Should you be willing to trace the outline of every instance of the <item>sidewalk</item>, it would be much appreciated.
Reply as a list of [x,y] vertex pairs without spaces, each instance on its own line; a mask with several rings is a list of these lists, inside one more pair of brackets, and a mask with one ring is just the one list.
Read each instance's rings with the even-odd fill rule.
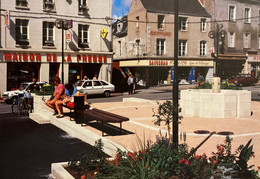
[[[190,148],[195,147],[206,138],[209,134],[195,134],[194,131],[199,130],[206,130],[213,132],[229,131],[235,134],[230,137],[233,138],[232,147],[235,151],[239,145],[244,144],[244,145],[253,137],[252,143],[254,146],[255,158],[251,158],[251,164],[255,164],[256,166],[260,166],[260,102],[251,102],[251,107],[253,114],[250,119],[213,119],[189,117],[185,117],[181,120],[181,124],[179,126],[179,133],[187,133],[187,138],[186,142]],[[155,101],[148,102],[135,102],[105,103],[94,104],[91,106],[97,108],[124,116],[129,117],[131,121],[123,123],[123,128],[136,134],[115,136],[107,136],[107,138],[131,150],[133,146],[136,146],[136,136],[143,139],[155,141],[160,129],[163,135],[167,132],[163,125],[159,127],[153,124],[154,117],[153,116],[153,110],[157,110],[157,105]],[[224,142],[226,136],[218,135],[213,135],[210,139],[199,148],[198,153],[203,154],[211,155],[211,152],[216,152],[216,145]],[[100,135],[101,132],[91,127],[87,126],[86,128]],[[180,143],[184,143],[183,139]]]
[[[137,138],[154,141],[160,130],[163,135],[167,132],[163,124],[160,126],[155,126],[153,123],[154,118],[152,112],[157,110],[157,106],[156,101],[152,101],[135,98],[124,98],[123,102],[96,103],[91,105],[91,107],[100,109],[124,116],[129,118],[131,120],[122,123],[122,128],[127,131],[127,134],[112,134],[102,137],[100,128],[93,124],[92,126],[82,126],[79,124],[75,124],[75,121],[70,121],[68,116],[62,119],[53,118],[51,123],[64,130],[70,130],[75,127],[76,132],[81,134],[84,141],[92,145],[94,140],[101,138],[109,148],[116,145],[131,150],[137,150]],[[253,114],[250,119],[213,119],[189,117],[185,117],[181,120],[181,124],[179,126],[179,133],[186,133],[186,142],[190,148],[198,146],[209,134],[195,134],[194,131],[199,130],[206,130],[212,132],[228,131],[232,132],[231,138],[233,138],[232,149],[236,150],[239,145],[244,144],[244,145],[253,137],[252,143],[254,146],[255,158],[251,159],[250,164],[254,164],[256,167],[260,165],[260,102],[254,101],[250,103]],[[210,156],[213,151],[217,152],[216,145],[224,142],[226,136],[214,134],[208,141],[201,146],[197,152],[199,154],[205,153]],[[115,126],[119,127],[119,124],[110,124]],[[178,143],[184,143],[183,139]]]

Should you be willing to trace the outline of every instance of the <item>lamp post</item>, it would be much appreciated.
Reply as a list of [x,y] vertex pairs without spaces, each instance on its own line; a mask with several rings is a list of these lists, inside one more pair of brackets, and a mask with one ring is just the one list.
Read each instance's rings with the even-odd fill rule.
[[208,33],[210,34],[208,34],[211,39],[214,39],[214,47],[216,46],[214,53],[213,52],[214,58],[214,72],[216,75],[216,77],[220,77],[220,63],[218,59],[219,53],[219,52],[223,54],[224,54],[224,41],[226,33],[224,30],[220,30],[223,28],[223,24],[217,24],[216,27],[216,31],[213,30]]
[[64,84],[64,30],[68,30],[68,29],[72,28],[72,20],[66,20],[58,19],[55,21],[55,25],[58,29],[62,29],[62,75],[61,73],[62,77],[62,84]]
[[174,0],[174,70],[173,89],[173,123],[172,121],[173,144],[175,149],[178,149],[178,130],[179,130],[178,126],[179,122],[178,105],[178,92],[179,88],[178,83],[178,43],[179,39],[178,36],[178,32],[179,10],[179,0]]

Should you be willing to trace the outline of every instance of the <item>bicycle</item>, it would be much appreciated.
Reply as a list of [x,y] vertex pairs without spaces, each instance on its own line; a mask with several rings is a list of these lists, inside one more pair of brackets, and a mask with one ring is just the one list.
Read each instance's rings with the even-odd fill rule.
[[21,116],[21,114],[25,114],[23,115],[28,116],[29,112],[31,113],[32,111],[32,102],[33,102],[30,92],[25,92],[21,93],[18,93],[18,97],[13,101],[12,108],[12,113],[14,114],[18,114],[16,115]]

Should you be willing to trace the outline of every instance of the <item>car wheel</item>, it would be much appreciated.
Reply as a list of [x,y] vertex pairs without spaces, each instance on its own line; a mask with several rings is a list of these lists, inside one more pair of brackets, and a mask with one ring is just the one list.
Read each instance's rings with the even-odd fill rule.
[[105,97],[109,97],[110,95],[110,91],[105,91],[104,94]]

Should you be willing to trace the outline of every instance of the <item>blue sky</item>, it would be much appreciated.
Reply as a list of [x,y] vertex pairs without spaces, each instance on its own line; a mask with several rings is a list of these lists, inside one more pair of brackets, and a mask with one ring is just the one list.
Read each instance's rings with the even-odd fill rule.
[[117,19],[121,17],[126,14],[127,14],[129,7],[132,1],[133,0],[113,0],[112,3],[113,1],[113,6],[112,17],[113,19]]

